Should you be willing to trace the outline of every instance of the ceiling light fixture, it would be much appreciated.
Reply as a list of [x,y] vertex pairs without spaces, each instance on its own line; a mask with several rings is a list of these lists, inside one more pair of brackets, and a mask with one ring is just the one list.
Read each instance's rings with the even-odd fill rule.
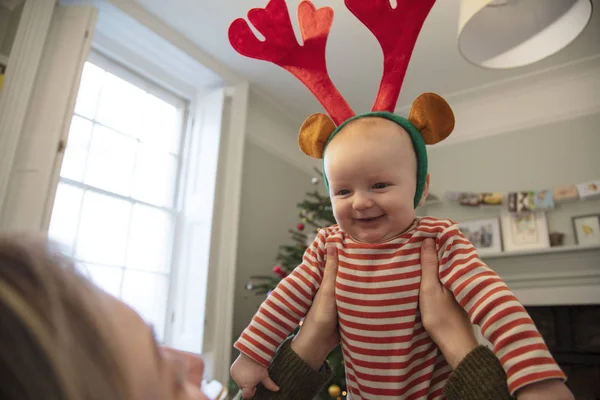
[[513,68],[532,64],[560,51],[575,39],[584,29],[590,20],[592,12],[591,0],[461,0],[459,22],[459,50],[465,59],[479,66],[490,68]]

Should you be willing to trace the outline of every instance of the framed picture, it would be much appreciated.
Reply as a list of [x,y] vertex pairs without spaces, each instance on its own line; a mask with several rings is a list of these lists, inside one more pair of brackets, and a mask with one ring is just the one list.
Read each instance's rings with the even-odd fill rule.
[[572,218],[576,242],[578,245],[587,246],[600,245],[600,214],[596,214],[594,215],[588,215],[576,216]]
[[502,215],[501,221],[504,250],[508,252],[513,251],[519,251],[537,249],[550,248],[550,242],[545,212],[536,212],[534,213],[528,213],[516,214],[506,213]]
[[459,229],[474,246],[480,256],[484,256],[494,253],[498,253],[502,251],[502,244],[500,222],[498,218],[492,218],[488,219],[484,219],[462,222],[458,224]]

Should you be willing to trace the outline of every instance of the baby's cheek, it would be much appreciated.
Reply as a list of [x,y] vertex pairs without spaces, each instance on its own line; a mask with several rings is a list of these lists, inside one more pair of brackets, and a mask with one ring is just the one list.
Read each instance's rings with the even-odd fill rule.
[[338,223],[343,216],[343,205],[339,204],[342,202],[340,200],[336,200],[332,199],[331,201],[332,205],[332,210],[334,217]]

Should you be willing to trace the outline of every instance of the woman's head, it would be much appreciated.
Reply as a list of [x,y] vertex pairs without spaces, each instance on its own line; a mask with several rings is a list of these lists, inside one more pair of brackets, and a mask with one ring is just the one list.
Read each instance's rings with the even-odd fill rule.
[[64,400],[113,399],[117,400],[144,399],[203,399],[199,391],[186,383],[186,375],[181,362],[159,350],[150,329],[136,313],[121,302],[98,289],[77,273],[68,259],[53,251],[44,240],[4,235],[0,235],[0,382],[0,398],[8,400],[27,399]]

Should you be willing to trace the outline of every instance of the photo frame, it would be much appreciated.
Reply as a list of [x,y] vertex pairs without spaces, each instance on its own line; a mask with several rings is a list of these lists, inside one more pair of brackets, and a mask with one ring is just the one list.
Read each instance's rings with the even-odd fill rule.
[[593,214],[589,215],[572,216],[573,228],[577,245],[584,246],[600,246],[600,214]]
[[502,252],[502,240],[500,222],[499,218],[489,218],[487,219],[482,219],[462,222],[458,224],[459,229],[463,234],[474,246],[480,256],[495,254]]
[[506,213],[501,216],[501,224],[504,250],[508,252],[550,248],[548,227],[545,212],[520,213],[518,214]]

